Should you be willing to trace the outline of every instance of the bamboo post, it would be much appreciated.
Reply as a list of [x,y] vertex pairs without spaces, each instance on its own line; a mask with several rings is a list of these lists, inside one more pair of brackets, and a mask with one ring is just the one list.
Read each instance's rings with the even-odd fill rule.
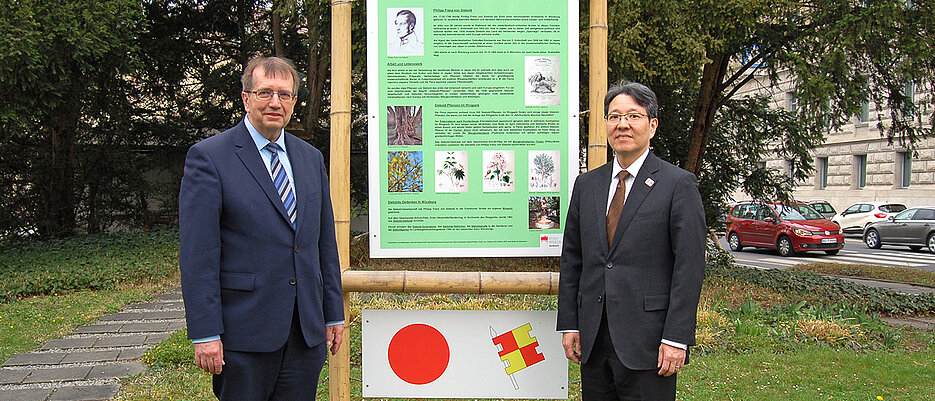
[[[350,226],[350,159],[351,99],[351,22],[352,0],[334,0],[332,4],[332,48],[331,103],[330,184],[340,265],[342,272],[349,269]],[[329,357],[329,400],[350,400],[350,332],[345,324],[344,341],[337,354]],[[345,291],[343,298],[345,317],[349,317],[348,299]]]
[[606,163],[607,157],[606,124],[604,120],[604,106],[603,102],[607,87],[607,43],[608,33],[607,10],[607,0],[591,0],[590,5],[589,52],[589,122],[587,155],[589,171]]
[[529,294],[558,295],[559,273],[555,272],[440,272],[418,271],[357,271],[347,270],[342,273],[342,281],[345,293],[356,292],[436,293],[483,294]]

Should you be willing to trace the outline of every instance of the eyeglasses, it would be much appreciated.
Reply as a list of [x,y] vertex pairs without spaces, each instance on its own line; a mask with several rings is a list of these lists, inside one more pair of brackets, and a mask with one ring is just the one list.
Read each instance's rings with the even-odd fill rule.
[[606,117],[607,124],[615,124],[619,123],[623,120],[625,120],[629,123],[635,123],[648,115],[640,113],[632,112],[634,113],[618,114],[608,114]]
[[294,98],[294,94],[290,92],[285,92],[266,90],[262,90],[260,91],[243,91],[246,93],[251,93],[255,94],[257,99],[263,101],[270,101],[275,93],[278,97],[281,102],[291,102]]

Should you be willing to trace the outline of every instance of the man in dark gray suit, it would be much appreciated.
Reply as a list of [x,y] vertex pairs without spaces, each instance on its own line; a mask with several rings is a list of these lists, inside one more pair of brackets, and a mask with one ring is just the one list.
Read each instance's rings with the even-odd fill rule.
[[657,97],[648,87],[637,83],[623,82],[609,89],[605,99],[608,141],[615,155],[612,161],[577,178],[568,210],[562,251],[557,330],[563,332],[563,345],[568,358],[581,364],[583,400],[675,400],[676,373],[688,361],[688,347],[695,344],[696,313],[704,272],[706,226],[703,207],[694,175],[662,160],[649,151],[649,143],[659,123]]

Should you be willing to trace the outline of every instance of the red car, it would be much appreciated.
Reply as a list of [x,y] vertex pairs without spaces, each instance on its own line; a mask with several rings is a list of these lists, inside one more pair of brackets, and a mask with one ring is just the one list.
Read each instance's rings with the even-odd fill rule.
[[745,247],[753,247],[775,249],[783,256],[791,256],[799,252],[821,250],[830,255],[836,255],[844,246],[844,237],[836,223],[826,219],[816,211],[804,203],[792,203],[788,204],[753,202],[741,202],[733,205],[727,217],[727,241],[732,251],[740,251]]

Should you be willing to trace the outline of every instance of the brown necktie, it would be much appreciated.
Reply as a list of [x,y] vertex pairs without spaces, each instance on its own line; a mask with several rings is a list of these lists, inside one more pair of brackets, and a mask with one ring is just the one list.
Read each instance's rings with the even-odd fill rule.
[[618,173],[618,183],[606,217],[606,228],[609,246],[612,243],[616,229],[618,221],[624,205],[626,194],[626,186],[625,179],[631,175],[625,170],[623,170]]

